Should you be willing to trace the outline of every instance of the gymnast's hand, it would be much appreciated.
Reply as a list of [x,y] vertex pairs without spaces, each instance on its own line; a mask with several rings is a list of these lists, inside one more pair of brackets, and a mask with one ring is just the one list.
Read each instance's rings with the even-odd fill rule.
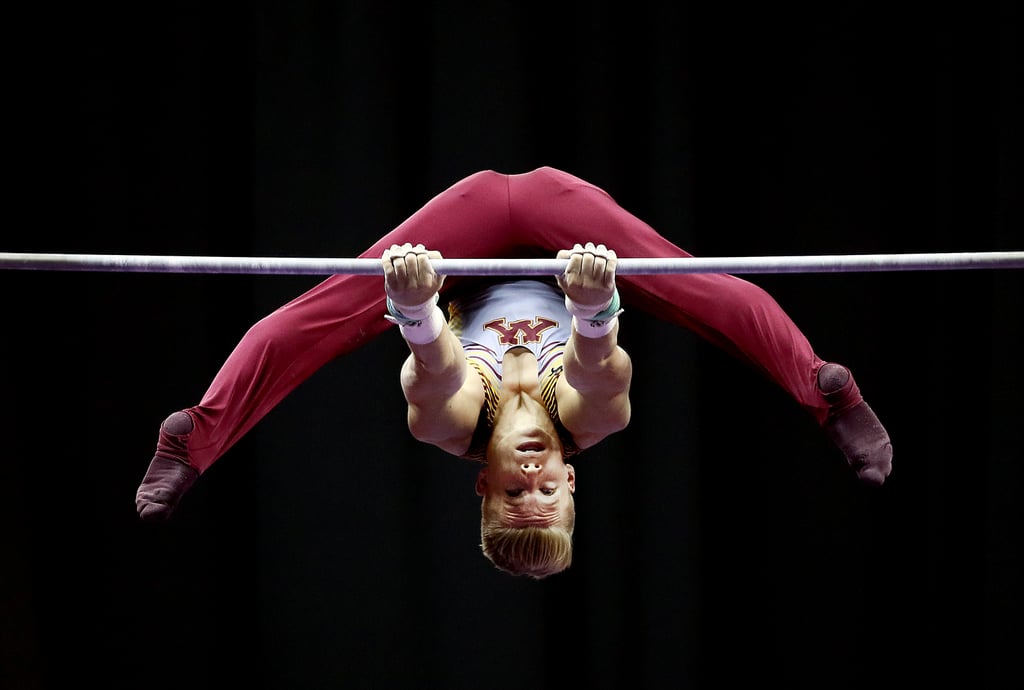
[[393,245],[384,251],[381,259],[384,272],[386,293],[395,305],[408,307],[422,305],[434,299],[434,295],[439,292],[445,277],[438,275],[432,267],[430,260],[443,258],[440,252],[428,250],[421,244],[406,243],[402,245]]
[[601,244],[595,245],[589,241],[585,246],[576,244],[572,250],[562,250],[558,252],[557,259],[570,259],[564,273],[557,278],[558,284],[572,302],[581,307],[593,307],[596,314],[608,306],[615,290],[615,273],[617,257],[614,251]]

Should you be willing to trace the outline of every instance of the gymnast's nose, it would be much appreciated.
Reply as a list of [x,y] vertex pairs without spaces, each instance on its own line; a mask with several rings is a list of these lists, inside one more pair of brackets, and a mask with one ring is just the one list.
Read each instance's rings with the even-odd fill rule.
[[541,468],[541,464],[531,463],[521,463],[521,470],[524,474],[528,476],[536,474],[540,472]]

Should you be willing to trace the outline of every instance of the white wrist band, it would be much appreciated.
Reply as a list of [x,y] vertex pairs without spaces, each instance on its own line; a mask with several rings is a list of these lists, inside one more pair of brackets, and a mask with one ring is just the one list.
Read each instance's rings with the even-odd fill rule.
[[592,319],[602,312],[610,307],[614,297],[602,304],[593,306],[580,304],[573,301],[566,294],[565,299],[565,306],[567,311],[572,315],[581,319]]
[[576,332],[581,336],[588,338],[600,338],[610,333],[617,321],[617,316],[614,316],[604,321],[591,321],[573,316],[573,326]]
[[399,324],[401,334],[407,342],[415,344],[426,344],[431,343],[438,339],[447,324],[441,309],[435,305],[426,316],[413,323],[401,323],[393,317],[387,316],[385,318]]
[[400,326],[400,332],[407,342],[415,344],[427,344],[436,340],[447,324],[442,311],[437,305],[440,296],[436,293],[433,297],[422,304],[411,306],[397,305],[388,297],[386,302],[389,313],[385,315],[385,319]]
[[593,306],[576,304],[566,296],[565,301],[566,308],[573,317],[573,325],[577,333],[584,337],[593,338],[600,338],[610,333],[618,316],[622,313],[619,294],[616,288],[611,298],[602,305]]
[[429,316],[432,308],[439,302],[439,294],[435,293],[429,300],[417,305],[400,305],[393,302],[390,297],[387,297],[387,308],[390,315],[395,318],[397,323],[405,323],[422,320]]

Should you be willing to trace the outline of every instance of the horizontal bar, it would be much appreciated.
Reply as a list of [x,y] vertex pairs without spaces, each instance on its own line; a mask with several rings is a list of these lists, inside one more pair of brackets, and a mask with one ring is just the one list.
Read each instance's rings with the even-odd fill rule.
[[[989,252],[733,257],[649,258],[619,258],[617,268],[618,275],[717,273],[750,274],[866,272],[934,270],[1024,268],[1024,251]],[[15,253],[0,252],[0,269],[51,271],[236,274],[273,275],[383,275],[380,260],[369,258],[342,259],[314,258],[246,257]],[[548,276],[560,274],[568,262],[564,259],[451,259],[434,260],[435,271],[443,275],[482,276]]]

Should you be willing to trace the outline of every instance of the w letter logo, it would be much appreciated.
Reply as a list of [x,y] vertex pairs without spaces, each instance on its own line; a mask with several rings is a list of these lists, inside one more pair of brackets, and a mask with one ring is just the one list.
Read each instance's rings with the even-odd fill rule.
[[541,317],[537,317],[534,321],[518,320],[506,324],[506,318],[497,319],[484,324],[484,328],[496,332],[499,336],[499,341],[504,345],[522,345],[528,343],[538,343],[543,332],[558,325],[556,321]]

